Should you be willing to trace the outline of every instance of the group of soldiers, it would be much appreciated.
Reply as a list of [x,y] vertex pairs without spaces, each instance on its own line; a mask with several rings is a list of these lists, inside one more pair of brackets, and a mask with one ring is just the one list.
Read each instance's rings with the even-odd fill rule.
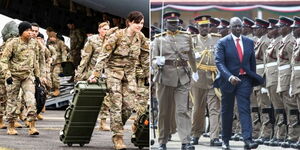
[[[221,146],[222,142],[219,139],[220,129],[220,116],[221,94],[219,90],[212,86],[218,70],[215,65],[214,58],[214,47],[220,39],[230,33],[228,21],[224,19],[214,18],[208,15],[202,15],[194,18],[195,24],[190,25],[184,29],[178,12],[168,12],[164,14],[164,24],[166,31],[159,33],[161,30],[153,26],[151,27],[153,36],[152,47],[152,66],[154,69],[154,80],[156,87],[156,98],[158,99],[159,111],[158,119],[159,137],[159,149],[166,149],[166,143],[177,130],[182,144],[181,149],[194,149],[193,145],[197,145],[201,136],[210,136],[210,146]],[[243,16],[242,34],[252,39],[255,43],[256,72],[265,78],[266,82],[263,86],[254,87],[251,99],[251,112],[253,128],[252,136],[255,142],[266,145],[273,146],[300,148],[300,122],[299,118],[300,104],[299,94],[300,92],[300,84],[296,82],[300,75],[298,71],[300,62],[299,48],[300,34],[300,17],[295,16],[293,19],[285,16],[281,16],[277,19],[271,17],[267,20],[261,19],[252,20]],[[237,106],[235,106],[232,140],[242,140],[241,132],[237,110]],[[209,129],[206,130],[205,116],[209,116]],[[193,57],[189,56],[191,50],[193,53]],[[172,29],[172,25],[177,28],[176,30]],[[185,62],[189,60],[189,65]],[[197,72],[198,76],[194,74]]]
[[[38,135],[39,133],[35,126],[37,119],[42,119],[42,115],[37,113],[35,94],[35,84],[40,83],[47,89],[47,92],[53,91],[52,96],[58,96],[60,86],[59,77],[63,75],[63,68],[66,63],[70,61],[74,64],[76,70],[73,77],[75,82],[80,81],[85,81],[92,82],[101,78],[107,78],[106,81],[108,88],[108,92],[100,111],[100,130],[107,131],[113,130],[114,134],[112,139],[115,149],[122,149],[126,148],[123,139],[123,127],[131,115],[134,109],[137,113],[137,118],[147,111],[147,102],[149,98],[148,82],[149,64],[149,41],[140,30],[143,28],[144,18],[140,12],[135,11],[129,14],[128,25],[126,29],[110,28],[109,22],[103,22],[98,25],[98,34],[89,36],[86,40],[81,31],[77,29],[73,21],[68,21],[68,26],[70,30],[70,38],[71,44],[69,49],[61,38],[53,28],[47,28],[48,39],[45,43],[43,35],[39,31],[39,27],[37,23],[31,23],[24,21],[18,25],[13,21],[9,23],[3,36],[4,42],[1,46],[0,68],[1,78],[0,84],[1,88],[0,103],[0,128],[7,128],[7,134],[12,135],[17,135],[18,117],[28,123],[30,135]],[[137,129],[138,123],[137,121],[131,126],[134,133]],[[111,128],[105,124],[106,120],[110,115]],[[8,121],[8,126],[5,125],[4,118]]]

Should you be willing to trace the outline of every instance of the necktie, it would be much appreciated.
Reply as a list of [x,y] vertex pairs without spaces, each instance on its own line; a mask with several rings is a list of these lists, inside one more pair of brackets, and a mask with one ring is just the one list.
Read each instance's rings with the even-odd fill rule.
[[[236,46],[240,61],[242,64],[243,56],[242,49],[239,43],[239,40],[241,39],[236,39]],[[240,70],[240,74],[245,74],[245,72],[241,67]]]

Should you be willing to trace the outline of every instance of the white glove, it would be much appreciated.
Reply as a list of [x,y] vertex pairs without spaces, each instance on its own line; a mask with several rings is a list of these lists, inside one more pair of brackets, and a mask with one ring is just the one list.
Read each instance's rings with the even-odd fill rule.
[[199,78],[198,72],[193,72],[192,75],[193,80],[197,82]]
[[198,52],[196,52],[195,55],[195,59],[197,59],[201,57],[200,53]]
[[164,65],[165,63],[165,57],[163,56],[157,56],[156,59],[155,63],[160,66]]
[[292,97],[292,86],[290,86],[289,91],[289,96]]
[[264,93],[268,93],[268,89],[262,87],[261,89],[261,93],[264,94]]

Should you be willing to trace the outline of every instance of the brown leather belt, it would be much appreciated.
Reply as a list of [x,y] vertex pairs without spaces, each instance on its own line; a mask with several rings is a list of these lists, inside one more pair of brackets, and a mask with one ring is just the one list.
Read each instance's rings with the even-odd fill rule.
[[165,63],[165,65],[178,66],[187,66],[188,65],[187,61],[179,60],[180,61],[174,60],[166,60]]

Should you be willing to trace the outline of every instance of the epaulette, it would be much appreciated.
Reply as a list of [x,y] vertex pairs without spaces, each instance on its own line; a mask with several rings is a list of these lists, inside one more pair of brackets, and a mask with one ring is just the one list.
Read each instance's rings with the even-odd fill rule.
[[192,34],[190,32],[186,31],[181,31],[180,29],[179,33],[184,34]]
[[222,37],[222,35],[218,33],[211,33],[210,32],[211,36],[216,37]]
[[167,34],[167,32],[161,32],[163,33],[155,34],[154,37],[156,37],[163,36]]

